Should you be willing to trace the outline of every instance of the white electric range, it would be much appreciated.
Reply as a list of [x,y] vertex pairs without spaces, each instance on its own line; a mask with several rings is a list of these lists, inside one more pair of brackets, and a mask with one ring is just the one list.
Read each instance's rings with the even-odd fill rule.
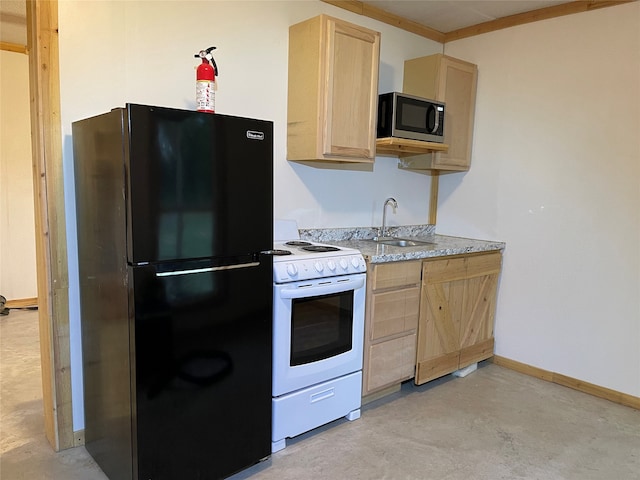
[[297,228],[284,232],[276,225],[273,255],[274,265],[273,354],[272,453],[285,448],[287,438],[296,436],[344,416],[350,421],[360,417],[364,322],[366,265],[360,251],[319,243],[300,240]]

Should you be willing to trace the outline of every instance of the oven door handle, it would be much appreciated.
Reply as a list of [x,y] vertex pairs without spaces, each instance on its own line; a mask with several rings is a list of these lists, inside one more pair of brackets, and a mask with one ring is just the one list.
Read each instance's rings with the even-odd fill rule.
[[289,299],[300,298],[306,298],[314,296],[319,296],[355,290],[364,286],[364,278],[358,278],[341,282],[324,285],[317,285],[306,287],[302,286],[297,288],[283,288],[280,292],[280,297]]

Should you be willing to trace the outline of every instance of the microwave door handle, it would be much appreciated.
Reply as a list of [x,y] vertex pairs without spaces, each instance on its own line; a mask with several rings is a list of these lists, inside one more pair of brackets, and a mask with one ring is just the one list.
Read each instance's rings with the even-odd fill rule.
[[427,109],[426,117],[427,115],[426,122],[426,123],[428,127],[429,119],[429,114],[430,112],[434,112],[434,117],[435,121],[434,126],[429,133],[433,133],[432,134],[437,132],[439,127],[439,117],[438,112],[435,106],[433,105],[429,105]]

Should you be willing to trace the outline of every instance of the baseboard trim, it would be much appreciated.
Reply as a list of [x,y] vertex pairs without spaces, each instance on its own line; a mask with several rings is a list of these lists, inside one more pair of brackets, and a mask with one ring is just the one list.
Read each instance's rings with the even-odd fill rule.
[[7,300],[5,307],[9,308],[21,308],[38,307],[38,298],[24,298],[26,299]]
[[640,410],[640,397],[627,394],[603,387],[570,377],[557,373],[548,371],[500,356],[494,356],[492,361],[496,364],[515,371],[547,381],[567,387],[601,398],[639,410]]

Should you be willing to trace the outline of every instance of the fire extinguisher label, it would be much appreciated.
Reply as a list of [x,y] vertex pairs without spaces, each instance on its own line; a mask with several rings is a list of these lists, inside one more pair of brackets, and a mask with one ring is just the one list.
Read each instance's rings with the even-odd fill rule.
[[198,80],[196,83],[196,106],[198,111],[213,112],[215,111],[215,92],[214,90],[215,86],[214,82],[207,80]]

